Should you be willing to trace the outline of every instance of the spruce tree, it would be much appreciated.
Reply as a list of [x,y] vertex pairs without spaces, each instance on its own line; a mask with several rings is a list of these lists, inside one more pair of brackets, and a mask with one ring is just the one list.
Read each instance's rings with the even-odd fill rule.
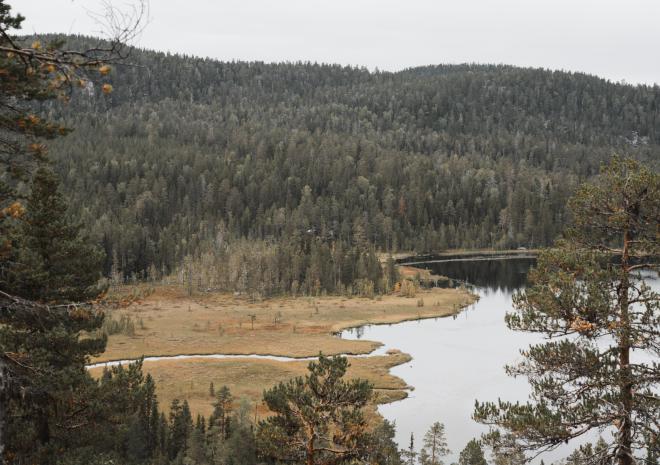
[[471,439],[465,447],[460,453],[459,458],[458,465],[487,465],[487,461],[486,461],[482,447],[479,441],[475,439]]
[[[29,47],[15,35],[24,19],[20,14],[13,14],[6,0],[0,0],[0,46],[3,50],[0,59],[0,249],[0,462],[10,456],[17,460],[40,460],[42,452],[50,446],[54,414],[65,414],[70,419],[77,419],[78,406],[74,408],[77,395],[86,392],[90,384],[84,365],[90,355],[99,354],[105,342],[90,336],[101,323],[101,317],[92,308],[77,306],[43,306],[30,301],[32,292],[22,292],[24,299],[11,294],[14,289],[7,281],[15,278],[11,273],[21,267],[24,273],[32,273],[17,258],[32,259],[32,253],[16,251],[15,244],[22,239],[15,224],[26,214],[17,188],[22,183],[28,182],[37,164],[44,163],[47,148],[41,143],[44,138],[51,138],[68,133],[67,129],[34,113],[34,103],[65,95],[70,88],[69,84],[82,78],[85,70],[101,70],[107,50],[63,50],[61,41],[46,43],[34,41]],[[68,294],[53,300],[67,300]],[[111,48],[119,42],[109,41]],[[81,334],[89,336],[82,341]]]
[[19,221],[15,252],[16,256],[15,263],[8,267],[2,285],[8,292],[28,299],[49,302],[86,301],[97,297],[102,289],[97,286],[100,277],[103,254],[99,247],[95,246],[81,234],[81,226],[72,224],[67,215],[67,205],[59,190],[58,179],[50,169],[42,167],[35,172],[25,214]]
[[0,356],[5,365],[1,367],[0,418],[0,453],[13,457],[18,461],[45,460],[56,445],[67,444],[83,431],[93,414],[89,407],[92,403],[96,385],[84,367],[91,356],[99,355],[105,349],[105,338],[95,336],[104,316],[90,306],[72,305],[48,306],[13,297],[0,291]]
[[216,400],[213,405],[214,409],[209,421],[209,425],[211,430],[214,434],[218,434],[221,440],[225,440],[229,436],[232,410],[232,403],[233,399],[230,391],[227,386],[223,386],[216,392]]
[[205,435],[201,428],[195,427],[192,431],[188,440],[187,447],[186,447],[184,463],[188,463],[200,465],[205,464],[206,462]]
[[632,160],[616,158],[603,168],[597,180],[580,188],[570,203],[574,224],[567,232],[567,240],[540,254],[536,268],[529,272],[529,286],[514,297],[515,313],[507,315],[506,322],[511,329],[541,334],[550,340],[522,350],[524,361],[506,369],[513,376],[526,376],[531,386],[534,402],[522,403],[505,402],[476,404],[475,419],[496,428],[488,438],[495,441],[509,440],[523,451],[541,453],[588,433],[614,427],[616,431],[605,445],[602,457],[622,465],[630,465],[641,459],[647,436],[657,437],[659,432],[660,404],[657,394],[660,372],[656,359],[660,354],[660,296],[649,288],[640,272],[645,269],[657,269],[657,258],[660,252],[660,175]]
[[230,434],[223,445],[222,460],[215,463],[226,463],[234,465],[252,465],[259,462],[257,459],[257,449],[254,426],[251,420],[251,406],[249,401],[243,399],[240,404],[238,409],[232,416],[232,426]]
[[409,445],[407,449],[402,449],[401,454],[403,461],[405,465],[416,465],[419,454],[416,452],[414,442],[414,433],[411,432]]
[[566,462],[567,465],[581,465],[586,463],[595,464],[607,464],[611,462],[607,456],[607,452],[608,446],[601,436],[595,445],[591,443],[583,444],[567,457]]
[[185,454],[189,438],[193,430],[193,420],[187,400],[184,400],[182,404],[179,399],[174,399],[171,404],[169,419],[169,433],[167,441],[169,459],[173,460],[181,454]]
[[105,94],[112,91],[112,85],[102,82],[112,69],[107,62],[125,58],[126,44],[137,33],[145,11],[144,4],[140,4],[131,15],[108,6],[107,14],[115,18],[123,16],[121,23],[111,21],[106,25],[111,29],[106,31],[109,40],[95,43],[90,47],[68,48],[60,37],[45,41],[39,40],[26,40],[16,34],[25,19],[21,14],[14,14],[7,0],[0,0],[0,48],[2,52],[0,59],[0,154],[0,265],[8,259],[7,255],[12,252],[9,238],[12,219],[20,215],[23,208],[19,188],[20,184],[29,181],[37,166],[47,160],[48,147],[42,142],[70,133],[69,129],[44,116],[35,113],[35,102],[42,102],[58,98],[69,100],[75,87],[84,87],[95,78]]
[[387,420],[383,420],[373,431],[370,436],[371,436],[369,451],[367,462],[382,465],[403,465],[402,455],[395,440],[395,424]]

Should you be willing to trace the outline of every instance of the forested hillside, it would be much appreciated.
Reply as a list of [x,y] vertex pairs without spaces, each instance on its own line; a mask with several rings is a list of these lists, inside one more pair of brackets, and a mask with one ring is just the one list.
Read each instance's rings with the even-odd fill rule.
[[[256,250],[264,250],[274,269],[295,268],[291,276],[270,276],[270,292],[303,285],[310,268],[331,267],[327,272],[317,271],[316,284],[331,272],[326,288],[372,274],[373,251],[411,250],[426,252],[455,247],[531,247],[549,244],[566,223],[565,204],[578,182],[595,174],[600,163],[616,153],[630,155],[655,163],[660,159],[660,87],[620,85],[587,75],[506,66],[468,65],[423,67],[392,73],[330,65],[233,63],[135,50],[131,57],[132,66],[120,66],[103,79],[76,92],[62,117],[76,131],[49,147],[74,213],[106,248],[106,273],[113,269],[126,275],[171,272],[187,260],[202,260],[204,255],[218,267],[232,258],[227,243],[241,244],[243,259]],[[247,272],[229,270],[223,280],[241,281]],[[42,108],[58,118],[59,107],[51,103]],[[337,249],[358,250],[351,260],[345,251],[336,261]],[[112,93],[101,92],[101,84],[112,84]],[[268,267],[260,261],[256,268],[266,274]],[[70,38],[73,47],[82,38]]]

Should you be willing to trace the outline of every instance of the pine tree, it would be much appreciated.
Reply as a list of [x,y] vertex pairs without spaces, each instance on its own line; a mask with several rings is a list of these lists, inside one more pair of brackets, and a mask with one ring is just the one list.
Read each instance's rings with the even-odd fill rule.
[[263,393],[266,406],[275,414],[259,424],[258,437],[260,448],[265,457],[287,461],[298,461],[310,465],[343,464],[364,458],[368,452],[368,440],[367,425],[362,410],[371,397],[373,387],[366,381],[356,379],[348,381],[343,380],[349,365],[347,358],[338,356],[328,358],[321,355],[317,362],[310,362],[308,376],[295,378],[286,383],[282,383]]
[[442,457],[448,455],[450,451],[447,446],[443,423],[435,422],[430,428],[424,436],[423,445],[420,456],[420,461],[421,465],[443,465]]
[[157,449],[158,437],[158,403],[156,395],[156,385],[152,376],[147,374],[141,387],[139,393],[139,406],[136,413],[139,419],[139,423],[145,437],[145,455],[151,457]]
[[185,453],[185,463],[189,463],[198,465],[202,465],[206,463],[205,435],[201,428],[195,427],[190,434]]
[[606,464],[611,463],[607,456],[607,450],[608,448],[607,443],[600,436],[595,445],[591,443],[588,443],[581,446],[567,457],[566,461],[566,465],[598,464]]
[[[74,86],[85,86],[91,77],[101,79],[111,71],[107,63],[122,58],[125,45],[136,33],[144,11],[144,5],[136,7],[134,17],[110,8],[107,13],[114,17],[123,14],[125,23],[121,25],[114,22],[107,24],[112,30],[107,31],[110,40],[93,45],[91,49],[82,48],[77,50],[64,47],[64,41],[59,38],[44,42],[40,40],[27,41],[15,35],[25,19],[21,14],[13,14],[6,0],[0,0],[0,28],[3,32],[0,38],[0,47],[3,51],[0,57],[0,119],[2,126],[0,133],[0,264],[6,259],[6,254],[12,252],[8,236],[11,219],[19,215],[22,208],[17,186],[29,180],[36,167],[47,159],[47,147],[42,143],[44,139],[51,139],[68,134],[69,129],[34,112],[34,102],[42,102],[58,98],[68,99]],[[112,90],[107,83],[105,89]]]
[[[150,445],[150,430],[144,412],[158,408],[156,398],[152,391],[153,383],[142,373],[142,362],[138,361],[127,366],[117,366],[105,369],[98,382],[90,377],[85,385],[75,384],[76,397],[67,398],[53,406],[56,411],[50,424],[51,439],[41,451],[45,454],[37,456],[39,443],[30,443],[30,461],[26,462],[24,457],[16,457],[16,463],[54,463],[52,453],[56,453],[57,463],[75,464],[90,463],[145,463],[158,454]],[[24,437],[29,430],[24,428],[19,432]]]
[[524,453],[520,449],[513,447],[515,448],[494,448],[493,455],[493,465],[524,465],[528,463]]
[[[540,254],[537,265],[529,274],[530,287],[513,297],[517,312],[507,315],[507,325],[515,330],[542,334],[551,341],[531,346],[522,352],[525,361],[507,369],[510,374],[527,376],[536,403],[515,404],[508,402],[477,404],[475,414],[476,420],[501,428],[490,435],[492,440],[514,439],[517,446],[526,451],[548,450],[591,431],[614,425],[617,431],[612,441],[606,445],[604,459],[615,459],[619,465],[630,465],[639,459],[645,445],[645,435],[658,436],[660,409],[657,394],[660,372],[656,363],[647,361],[657,357],[660,320],[660,296],[646,285],[639,271],[645,268],[658,268],[654,261],[660,253],[658,236],[660,217],[660,176],[635,161],[615,158],[608,166],[604,166],[597,180],[580,188],[570,205],[575,224],[567,233],[567,240]],[[650,356],[631,359],[632,350]]]
[[169,424],[166,416],[164,412],[161,412],[159,416],[158,423],[158,440],[157,455],[164,459],[169,456]]
[[391,292],[400,278],[396,265],[394,258],[390,255],[387,260],[385,268],[386,286],[385,292]]
[[198,414],[195,423],[195,429],[204,434],[206,433],[206,421],[204,417],[202,415]]

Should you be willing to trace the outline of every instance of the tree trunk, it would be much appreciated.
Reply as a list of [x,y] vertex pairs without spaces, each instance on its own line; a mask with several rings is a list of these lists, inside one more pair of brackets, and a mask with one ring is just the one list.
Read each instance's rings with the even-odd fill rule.
[[630,285],[629,280],[629,250],[631,238],[630,230],[626,230],[624,234],[621,264],[621,279],[619,293],[621,332],[619,342],[620,383],[621,401],[622,409],[621,413],[618,438],[617,461],[619,465],[632,465],[634,461],[631,448],[632,440],[631,424],[633,385],[630,367],[630,349],[631,343],[628,294]]
[[6,416],[8,405],[8,397],[7,393],[9,381],[8,378],[8,370],[6,361],[0,355],[0,465],[4,465],[5,449],[5,440]]
[[436,464],[436,443],[437,437],[435,433],[433,436],[432,449],[431,460],[431,464]]
[[315,459],[314,455],[315,453],[314,446],[315,434],[312,432],[310,435],[310,437],[307,442],[306,455],[306,465],[315,465]]

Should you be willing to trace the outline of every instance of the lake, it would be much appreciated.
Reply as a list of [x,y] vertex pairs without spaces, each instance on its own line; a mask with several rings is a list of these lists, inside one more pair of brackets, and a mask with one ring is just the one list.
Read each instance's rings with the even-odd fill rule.
[[[445,459],[445,463],[457,462],[459,453],[470,439],[479,436],[488,429],[470,419],[476,398],[481,401],[512,400],[526,400],[530,391],[525,378],[509,378],[504,371],[504,366],[521,360],[519,350],[540,340],[537,335],[519,333],[509,330],[504,323],[504,314],[512,310],[512,292],[524,288],[527,270],[535,263],[533,258],[509,258],[503,259],[416,262],[415,266],[428,268],[436,274],[443,275],[474,285],[474,290],[480,297],[479,301],[454,317],[414,321],[391,325],[374,325],[343,333],[345,338],[359,338],[383,342],[382,352],[389,349],[399,349],[413,357],[411,362],[393,368],[392,372],[414,388],[407,399],[378,407],[385,418],[396,422],[398,442],[401,448],[407,448],[413,432],[417,450],[421,448],[423,435],[434,421],[445,423],[447,441],[452,454]],[[566,456],[568,447],[541,456],[547,464]],[[655,275],[646,274],[645,279],[657,290],[659,286]]]

